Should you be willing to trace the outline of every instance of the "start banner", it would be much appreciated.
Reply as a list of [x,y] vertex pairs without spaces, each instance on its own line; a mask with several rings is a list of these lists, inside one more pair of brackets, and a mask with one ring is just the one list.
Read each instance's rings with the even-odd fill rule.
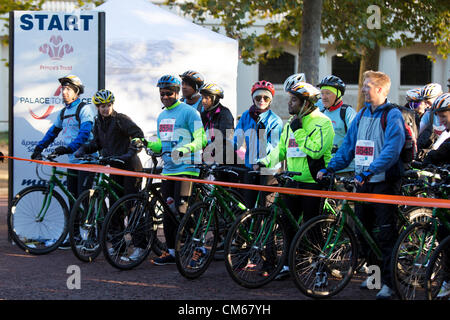
[[[58,78],[68,75],[75,75],[79,77],[85,87],[85,92],[80,96],[81,100],[89,104],[94,93],[99,89],[104,87],[105,25],[105,12],[91,11],[79,11],[71,13],[67,13],[36,11],[11,11],[10,16],[10,30],[9,117],[10,121],[9,154],[20,157],[29,158],[35,147],[55,121],[64,105],[61,96],[61,88]],[[41,184],[45,181],[38,181],[34,171],[22,163],[15,163],[9,170],[9,191],[14,194],[24,187],[24,183]],[[50,151],[62,144],[62,140],[57,138],[46,150]],[[89,108],[95,108],[92,104]]]

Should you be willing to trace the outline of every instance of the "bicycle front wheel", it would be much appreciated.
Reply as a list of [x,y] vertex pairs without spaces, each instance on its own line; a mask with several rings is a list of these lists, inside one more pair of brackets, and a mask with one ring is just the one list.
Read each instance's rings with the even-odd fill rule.
[[450,285],[450,236],[447,236],[439,245],[436,249],[431,257],[428,265],[426,271],[426,295],[429,300],[449,300],[449,293],[446,294],[447,289]]
[[391,270],[393,285],[396,292],[400,299],[405,300],[422,300],[426,298],[425,293],[425,274],[429,259],[437,244],[431,223],[419,222],[409,226],[400,234],[394,247],[391,262]]
[[318,298],[326,298],[334,295],[341,291],[349,282],[357,265],[358,246],[356,237],[349,226],[338,219],[334,216],[317,216],[302,225],[293,240],[289,255],[290,271],[296,285],[301,292],[309,297]]
[[286,234],[283,223],[275,215],[270,209],[257,208],[243,214],[233,223],[227,235],[224,248],[226,269],[233,280],[238,284],[247,288],[258,288],[272,281],[282,268],[285,256],[287,252]]
[[102,225],[108,210],[106,203],[100,194],[100,190],[96,189],[89,189],[82,192],[75,203],[72,209],[69,222],[69,237],[72,250],[75,256],[83,262],[91,262],[101,253],[101,243],[100,238]]
[[177,232],[175,247],[175,258],[178,271],[185,277],[189,279],[194,279],[199,277],[206,271],[214,256],[218,241],[219,235],[218,222],[216,210],[206,203],[200,202],[191,206],[181,221],[180,225]]
[[31,186],[20,191],[13,200],[7,218],[9,232],[13,241],[25,252],[37,255],[46,254],[57,249],[66,237],[68,230],[68,221],[69,217],[67,205],[62,196],[54,190],[50,196],[47,187],[41,186]]
[[150,252],[155,235],[155,231],[153,219],[154,214],[145,195],[137,194],[132,194],[123,197],[116,201],[109,211],[105,219],[102,230],[101,237],[102,247],[105,258],[109,264],[116,268],[123,270],[128,270],[136,267],[142,263],[147,257]]

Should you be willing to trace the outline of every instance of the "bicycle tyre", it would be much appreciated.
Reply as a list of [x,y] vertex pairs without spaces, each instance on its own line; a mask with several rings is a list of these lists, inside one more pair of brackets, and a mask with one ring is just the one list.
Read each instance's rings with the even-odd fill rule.
[[163,198],[157,197],[153,197],[150,203],[149,207],[154,208],[155,216],[155,226],[156,232],[154,240],[152,244],[152,250],[155,255],[159,257],[164,253],[168,251],[164,236],[163,227],[163,222],[164,206],[161,202]]
[[[218,221],[216,208],[211,209],[209,204],[203,202],[199,202],[192,205],[181,220],[177,233],[175,245],[175,258],[178,271],[186,278],[193,279],[200,277],[206,271],[214,256],[218,241],[219,235]],[[195,261],[194,257],[196,253],[201,256]]]
[[[99,198],[100,196],[98,189],[89,189],[82,192],[74,204],[70,215],[69,224],[69,238],[72,250],[75,256],[80,260],[84,262],[92,262],[101,252],[101,230],[103,222],[107,214],[108,210],[106,202]],[[99,209],[101,210],[98,221],[94,215]]]
[[[151,251],[151,247],[155,237],[155,232],[153,219],[154,214],[148,204],[149,204],[147,197],[143,194],[131,194],[123,197],[116,201],[109,211],[105,219],[102,230],[101,237],[102,248],[104,256],[108,263],[119,270],[129,270],[138,266],[145,260]],[[139,251],[138,255],[133,255]]]
[[441,298],[437,297],[440,289],[444,281],[449,281],[450,277],[450,270],[446,270],[443,265],[444,254],[450,252],[450,236],[447,236],[439,245],[436,249],[431,257],[428,265],[426,271],[425,280],[426,288],[426,296],[428,300],[448,300],[449,297],[447,296]]
[[283,224],[278,216],[272,225],[274,213],[268,208],[256,208],[244,213],[238,217],[231,227],[227,235],[224,249],[226,270],[233,280],[239,285],[248,288],[258,288],[272,281],[282,268],[285,257],[287,253],[286,233]]
[[430,250],[434,250],[437,245],[433,242],[434,234],[432,224],[424,222],[417,222],[407,227],[399,236],[393,249],[390,268],[392,279],[394,289],[398,297],[402,300],[420,300],[425,299],[425,278],[426,266],[428,262],[426,257],[431,255]]
[[[289,266],[290,272],[298,289],[304,294],[309,297],[320,299],[327,298],[335,295],[346,287],[353,275],[355,269],[358,263],[358,245],[356,236],[349,225],[346,222],[340,230],[340,221],[334,216],[321,215],[313,218],[302,225],[293,239],[289,254]],[[330,255],[324,249],[327,238],[330,242],[325,248],[333,250]]]
[[36,221],[34,213],[36,209],[41,207],[44,201],[45,194],[48,192],[48,188],[43,186],[30,186],[20,191],[14,198],[8,211],[7,222],[10,235],[13,241],[23,250],[28,253],[35,255],[41,255],[49,253],[57,249],[67,236],[69,215],[67,205],[63,197],[54,189],[52,195],[52,200],[56,199],[56,201],[51,201],[47,212],[43,221]]

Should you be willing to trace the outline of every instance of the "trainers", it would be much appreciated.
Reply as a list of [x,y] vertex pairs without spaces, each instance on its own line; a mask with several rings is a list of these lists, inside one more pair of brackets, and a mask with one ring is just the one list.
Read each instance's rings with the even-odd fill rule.
[[145,249],[141,248],[136,248],[133,252],[128,258],[130,260],[134,261],[138,260],[145,251]]
[[173,257],[170,253],[166,252],[164,252],[161,256],[150,261],[152,263],[156,265],[160,265],[175,264],[175,257]]
[[69,241],[66,241],[62,243],[58,248],[62,250],[66,250],[71,249],[71,246]]
[[316,272],[316,276],[314,286],[316,288],[320,288],[328,286],[328,280],[327,282],[328,277],[326,272]]
[[188,267],[193,269],[195,268],[199,268],[205,259],[205,258],[207,255],[208,251],[206,248],[202,247],[197,247],[194,251],[193,256],[190,262],[189,263]]
[[367,278],[360,284],[359,288],[362,289],[368,289],[368,278]]
[[443,281],[443,282],[438,294],[437,294],[436,298],[442,298],[446,297],[450,295],[450,281]]
[[287,266],[283,266],[282,270],[279,273],[274,279],[277,280],[283,280],[289,277],[290,276],[289,267]]
[[386,285],[383,285],[380,291],[377,293],[376,298],[378,300],[387,300],[392,298],[394,292],[393,291],[393,290]]

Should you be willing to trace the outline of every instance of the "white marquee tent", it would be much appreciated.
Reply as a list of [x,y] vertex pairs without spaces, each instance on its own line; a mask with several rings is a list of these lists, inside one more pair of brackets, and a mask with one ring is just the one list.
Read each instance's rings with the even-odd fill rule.
[[146,137],[156,131],[156,117],[162,111],[158,88],[156,86],[157,81],[162,75],[169,74],[178,75],[188,70],[195,70],[203,74],[207,82],[215,82],[224,88],[225,96],[223,103],[236,117],[236,88],[238,57],[238,42],[196,24],[144,0],[110,0],[95,9],[106,12],[106,88],[112,91],[116,97],[115,110],[128,114],[142,129]]

